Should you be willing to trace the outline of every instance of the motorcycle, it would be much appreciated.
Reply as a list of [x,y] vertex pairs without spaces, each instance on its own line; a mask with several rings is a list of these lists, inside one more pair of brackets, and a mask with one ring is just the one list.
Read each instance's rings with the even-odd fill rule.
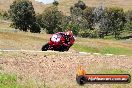
[[54,34],[50,37],[50,41],[44,45],[43,45],[41,50],[44,51],[50,50],[59,51],[61,52],[68,51],[70,47],[74,44],[75,39],[73,35],[68,36],[70,35],[65,35],[65,33],[61,32]]

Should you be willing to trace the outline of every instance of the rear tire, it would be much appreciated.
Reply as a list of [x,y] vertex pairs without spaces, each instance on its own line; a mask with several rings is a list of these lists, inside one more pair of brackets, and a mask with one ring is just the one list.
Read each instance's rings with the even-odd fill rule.
[[41,49],[43,51],[47,51],[49,48],[49,44],[48,43],[44,45],[43,45]]

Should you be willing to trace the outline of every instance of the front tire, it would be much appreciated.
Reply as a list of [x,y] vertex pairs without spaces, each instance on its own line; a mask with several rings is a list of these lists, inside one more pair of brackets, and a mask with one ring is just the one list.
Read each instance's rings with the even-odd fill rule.
[[64,51],[64,46],[61,46],[59,50],[59,52],[64,52],[65,50]]
[[61,45],[63,46],[61,46],[59,51],[62,52],[70,50],[69,49],[69,47],[67,46]]
[[49,44],[48,43],[44,45],[43,45],[41,49],[43,51],[47,51],[49,48]]

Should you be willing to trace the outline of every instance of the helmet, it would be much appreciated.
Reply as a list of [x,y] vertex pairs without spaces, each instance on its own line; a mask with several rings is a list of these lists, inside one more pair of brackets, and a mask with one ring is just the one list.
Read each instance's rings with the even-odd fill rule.
[[73,35],[72,31],[68,31],[64,34],[69,35]]

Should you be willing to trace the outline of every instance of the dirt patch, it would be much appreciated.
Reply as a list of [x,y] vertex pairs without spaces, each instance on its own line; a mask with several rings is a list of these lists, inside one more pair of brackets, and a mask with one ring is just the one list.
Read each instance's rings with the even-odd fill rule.
[[[33,80],[36,84],[37,85],[45,83],[48,85],[50,85],[51,88],[56,88],[60,87],[65,88],[76,88],[80,87],[76,82],[75,78],[76,76],[76,72],[78,65],[82,65],[87,72],[88,73],[95,73],[99,71],[107,69],[107,70],[112,69],[121,69],[126,71],[131,74],[132,70],[132,64],[131,66],[132,61],[132,57],[122,56],[110,56],[94,55],[90,55],[75,53],[55,53],[57,52],[51,53],[37,53],[19,52],[11,52],[13,53],[7,52],[2,52],[0,56],[0,62],[1,70],[2,72],[11,73],[15,73],[18,77],[18,81],[21,83],[25,83],[26,81],[30,79]],[[83,87],[90,88],[98,88],[96,87],[102,88],[113,88],[114,84],[108,84],[103,85],[99,84],[88,84]],[[129,88],[130,88],[131,84],[126,84],[128,85],[121,85],[124,86],[120,88],[126,87]],[[119,85],[118,83],[117,86]]]

